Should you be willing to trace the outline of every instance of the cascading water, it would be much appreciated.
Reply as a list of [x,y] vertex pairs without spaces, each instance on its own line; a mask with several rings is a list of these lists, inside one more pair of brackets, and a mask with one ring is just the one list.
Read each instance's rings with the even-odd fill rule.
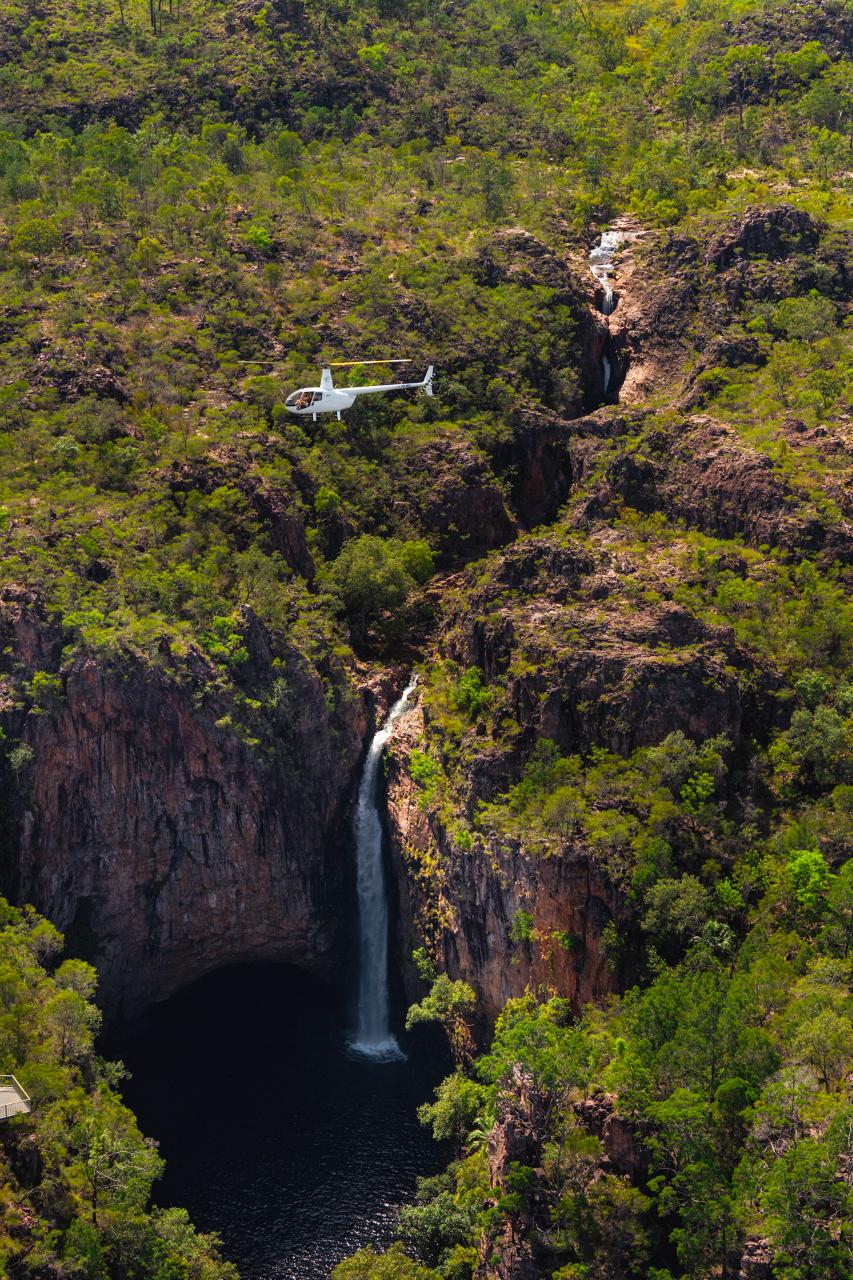
[[388,909],[383,859],[383,830],[378,797],[378,772],[383,751],[396,721],[406,710],[416,682],[414,677],[391,709],[383,727],[375,733],[366,758],[359,789],[354,825],[356,853],[360,948],[359,996],[357,1036],[351,1047],[357,1053],[381,1060],[389,1060],[403,1056],[390,1029],[388,983]]
[[607,355],[603,353],[602,358],[602,383],[604,395],[608,391],[611,375],[611,363]]
[[614,258],[624,239],[618,231],[606,231],[601,235],[599,243],[592,249],[589,255],[590,268],[593,275],[602,287],[602,302],[599,309],[603,315],[608,316],[615,310],[614,294],[611,279]]
[[[590,251],[589,258],[591,272],[602,289],[602,299],[599,309],[604,316],[609,317],[615,309],[616,303],[611,277],[615,255],[625,239],[616,231],[605,231],[601,236],[598,244]],[[604,395],[608,394],[613,373],[611,360],[606,351],[601,356],[602,380],[602,388]]]

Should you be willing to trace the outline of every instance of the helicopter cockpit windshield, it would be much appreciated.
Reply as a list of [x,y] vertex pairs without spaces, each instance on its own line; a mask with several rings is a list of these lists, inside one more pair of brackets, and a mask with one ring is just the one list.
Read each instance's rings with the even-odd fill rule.
[[317,404],[322,398],[322,391],[309,389],[300,389],[292,393],[287,398],[285,403],[288,408],[297,409],[304,409],[309,407],[313,404]]

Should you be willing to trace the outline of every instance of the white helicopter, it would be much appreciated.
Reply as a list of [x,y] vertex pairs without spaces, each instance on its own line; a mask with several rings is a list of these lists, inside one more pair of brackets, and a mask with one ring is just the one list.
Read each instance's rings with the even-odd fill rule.
[[406,359],[333,362],[322,368],[320,386],[301,388],[291,393],[285,400],[285,406],[292,414],[303,415],[310,414],[315,421],[319,413],[335,413],[340,420],[342,411],[351,408],[360,395],[400,391],[410,389],[423,389],[429,397],[433,395],[433,365],[429,366],[424,379],[418,382],[405,382],[335,388],[331,369],[372,364],[386,365],[411,363]]

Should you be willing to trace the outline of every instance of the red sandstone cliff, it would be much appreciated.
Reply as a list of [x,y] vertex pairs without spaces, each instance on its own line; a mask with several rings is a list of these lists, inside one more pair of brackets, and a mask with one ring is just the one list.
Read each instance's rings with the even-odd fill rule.
[[[435,958],[453,979],[466,979],[478,991],[480,1016],[487,1023],[493,1022],[506,1000],[530,988],[569,997],[577,1008],[614,990],[615,981],[601,950],[601,932],[611,919],[620,918],[624,911],[618,891],[584,853],[573,851],[550,859],[535,856],[516,843],[495,841],[463,852],[456,846],[437,815],[420,806],[420,794],[408,771],[408,758],[422,731],[422,714],[417,704],[397,723],[388,760],[388,816],[392,864],[399,901],[399,962],[415,991],[410,952],[426,940]],[[519,910],[532,915],[537,935],[529,942],[512,941],[512,923]],[[572,940],[568,947],[554,938],[555,932]]]
[[[132,1010],[221,965],[246,960],[280,960],[313,967],[328,966],[346,913],[348,863],[337,834],[352,789],[367,721],[363,702],[341,669],[322,674],[295,648],[286,650],[277,669],[278,701],[264,706],[255,743],[233,723],[237,711],[216,687],[214,671],[200,653],[178,662],[151,663],[128,653],[111,658],[80,657],[60,673],[61,689],[46,707],[26,710],[14,696],[21,672],[52,667],[59,644],[29,593],[5,589],[0,618],[8,661],[4,680],[7,730],[30,748],[34,758],[20,770],[13,809],[14,837],[3,868],[3,888],[19,900],[31,901],[66,933],[71,947],[96,961],[101,979],[101,998],[109,1011]],[[255,651],[252,660],[262,664],[270,655]]]

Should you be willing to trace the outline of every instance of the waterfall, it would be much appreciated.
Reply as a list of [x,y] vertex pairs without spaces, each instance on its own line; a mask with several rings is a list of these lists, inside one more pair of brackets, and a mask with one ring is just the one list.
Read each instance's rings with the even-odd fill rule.
[[598,244],[590,251],[589,258],[591,272],[602,288],[603,296],[600,312],[608,317],[615,308],[614,296],[611,279],[611,275],[615,255],[625,239],[618,231],[605,231],[601,236]]
[[356,852],[360,953],[358,1016],[357,1034],[352,1046],[356,1052],[376,1059],[387,1060],[402,1056],[389,1024],[388,965],[388,908],[383,861],[383,828],[378,795],[378,775],[382,754],[395,722],[406,710],[416,682],[414,676],[400,698],[393,705],[384,724],[374,735],[366,758],[360,783],[354,825]]
[[[606,317],[610,316],[615,309],[616,303],[611,278],[615,254],[624,242],[624,238],[618,231],[605,231],[601,236],[599,242],[589,253],[590,270],[602,289],[602,299],[599,311]],[[612,362],[607,354],[603,353],[601,358],[602,374],[602,387],[604,395],[608,393],[612,376]]]

